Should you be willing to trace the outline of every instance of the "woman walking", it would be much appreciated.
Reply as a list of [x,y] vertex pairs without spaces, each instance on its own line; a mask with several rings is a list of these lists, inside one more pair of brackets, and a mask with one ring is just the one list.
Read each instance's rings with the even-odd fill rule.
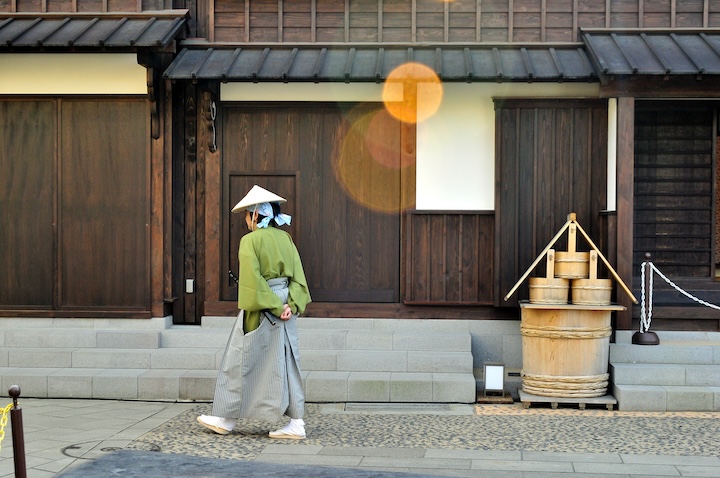
[[231,433],[239,418],[251,418],[275,423],[285,414],[292,420],[284,427],[269,433],[270,438],[291,439],[302,439],[306,437],[304,425],[304,393],[300,371],[297,326],[297,316],[303,312],[311,299],[300,256],[290,235],[278,227],[290,223],[291,217],[280,212],[280,204],[286,202],[284,198],[255,185],[234,208],[233,212],[244,212],[249,233],[241,238],[239,250],[238,306],[240,311],[230,336],[218,375],[213,404],[212,415],[201,415],[197,419],[200,424],[219,434]]

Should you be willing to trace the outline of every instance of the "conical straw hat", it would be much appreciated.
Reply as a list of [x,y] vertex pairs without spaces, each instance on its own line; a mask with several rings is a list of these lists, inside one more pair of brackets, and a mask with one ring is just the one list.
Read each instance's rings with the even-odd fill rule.
[[287,200],[257,185],[254,185],[252,189],[233,207],[232,212],[238,212],[248,207],[267,202],[283,203]]

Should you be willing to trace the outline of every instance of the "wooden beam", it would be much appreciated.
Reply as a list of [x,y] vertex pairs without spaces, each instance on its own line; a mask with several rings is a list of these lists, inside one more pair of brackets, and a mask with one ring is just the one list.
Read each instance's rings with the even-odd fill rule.
[[311,13],[310,11],[311,19],[311,42],[317,42],[317,0],[311,0]]
[[648,76],[639,76],[630,80],[624,79],[614,79],[605,85],[601,85],[600,94],[602,98],[625,96],[632,96],[638,98],[656,98],[661,97],[666,98],[675,97],[688,98],[699,97],[716,98],[720,97],[720,78],[715,78],[708,75],[699,81],[692,77],[679,76],[666,79],[662,78],[652,78]]
[[[409,320],[424,319],[447,320],[451,319],[494,320],[520,320],[518,309],[512,308],[497,308],[490,306],[460,306],[426,305],[415,306],[396,303],[380,304],[376,303],[324,302],[311,302],[303,317],[372,318],[379,320],[396,318]],[[205,315],[228,316],[228,324],[232,324],[232,320],[237,316],[237,301],[207,301],[205,307]],[[0,310],[0,317],[5,314]]]
[[443,1],[443,34],[444,42],[449,42],[449,6],[451,2],[447,1]]
[[344,41],[349,43],[350,39],[350,0],[345,0],[344,23]]
[[215,38],[215,0],[208,0],[208,38],[210,42],[214,42]]
[[677,7],[676,1],[677,3],[677,0],[671,0],[670,9],[670,27],[675,29],[676,25]]
[[[416,29],[417,31],[417,0],[412,0],[411,5],[411,42],[416,42],[417,34]],[[476,0],[479,2],[481,0]]]
[[509,42],[513,42],[513,17],[514,4],[513,0],[508,0],[508,36],[507,41]]
[[611,26],[611,0],[605,0],[605,28],[610,28]]
[[244,34],[245,42],[250,42],[250,0],[245,0],[244,11]]
[[[633,242],[634,186],[634,141],[635,97],[619,97],[618,101],[617,114],[617,223],[617,272],[625,283],[632,284],[633,272]],[[632,328],[632,300],[628,296],[618,295],[618,303],[625,306],[627,310],[617,313],[617,330],[628,330]]]

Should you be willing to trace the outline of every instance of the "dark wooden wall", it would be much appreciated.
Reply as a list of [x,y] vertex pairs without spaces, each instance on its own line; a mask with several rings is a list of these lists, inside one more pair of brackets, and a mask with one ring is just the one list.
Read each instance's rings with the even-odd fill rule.
[[707,0],[525,0],[457,0],[445,2],[432,0],[299,0],[295,1],[261,0],[218,0],[209,4],[210,41],[269,42],[431,42],[436,43],[457,42],[464,43],[487,42],[578,42],[580,28],[673,28],[720,26],[720,4]]
[[0,271],[0,305],[5,309],[43,309],[54,315],[101,315],[106,312],[149,314],[151,309],[150,286],[150,173],[147,112],[145,99],[131,100],[63,99],[0,101],[0,166],[7,175],[0,196]]
[[636,110],[635,145],[634,259],[633,264],[634,270],[638,270],[646,252],[651,253],[653,262],[668,276],[714,278],[714,219],[713,215],[715,183],[713,165],[715,106],[711,103],[638,101]]
[[[496,230],[495,249],[496,305],[516,305],[517,301],[528,297],[527,281],[506,303],[502,299],[566,222],[569,213],[576,212],[578,222],[596,244],[602,243],[602,232],[608,229],[601,215],[606,206],[607,164],[607,102],[600,100],[513,100],[496,100]],[[555,250],[567,250],[566,234],[555,245]],[[586,240],[578,239],[577,250],[590,250]],[[534,275],[544,277],[544,266],[538,265]]]
[[[717,226],[714,214],[716,191],[717,105],[710,101],[639,101],[635,101],[634,196],[633,265],[636,295],[640,297],[640,263],[645,260],[644,253],[649,252],[656,267],[678,287],[695,297],[713,304],[720,304],[720,283],[716,281],[715,242]],[[653,286],[653,330],[718,330],[720,315],[717,310],[700,306],[656,275]],[[632,314],[633,326],[637,327],[639,313],[637,306]]]
[[447,2],[431,0],[208,0],[177,2],[166,0],[0,0],[0,12],[136,12],[188,7],[192,18],[190,23],[191,35],[220,42],[319,42],[430,42],[434,43],[517,42],[579,42],[579,28],[703,28],[720,26],[720,3],[712,0],[456,0]]
[[412,211],[406,215],[406,226],[407,230],[404,253],[406,258],[406,265],[404,303],[408,304],[493,305],[493,291],[494,212]]
[[95,13],[108,12],[136,12],[168,9],[173,8],[172,1],[168,0],[0,0],[0,12],[65,13],[80,13],[91,12]]

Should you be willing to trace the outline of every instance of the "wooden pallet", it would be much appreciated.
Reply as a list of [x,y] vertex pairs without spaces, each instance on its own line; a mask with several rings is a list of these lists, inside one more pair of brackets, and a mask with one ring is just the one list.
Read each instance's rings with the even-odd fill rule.
[[570,398],[558,397],[549,397],[533,395],[526,393],[520,389],[518,390],[520,398],[524,408],[528,408],[533,404],[537,404],[541,403],[545,404],[549,403],[552,409],[557,409],[560,404],[566,404],[577,405],[580,410],[584,410],[587,405],[599,405],[607,407],[607,410],[612,410],[617,401],[612,395],[607,395],[600,397],[586,398],[574,397]]
[[476,403],[481,404],[511,404],[515,401],[508,391],[501,394],[485,393],[479,392],[476,399]]

